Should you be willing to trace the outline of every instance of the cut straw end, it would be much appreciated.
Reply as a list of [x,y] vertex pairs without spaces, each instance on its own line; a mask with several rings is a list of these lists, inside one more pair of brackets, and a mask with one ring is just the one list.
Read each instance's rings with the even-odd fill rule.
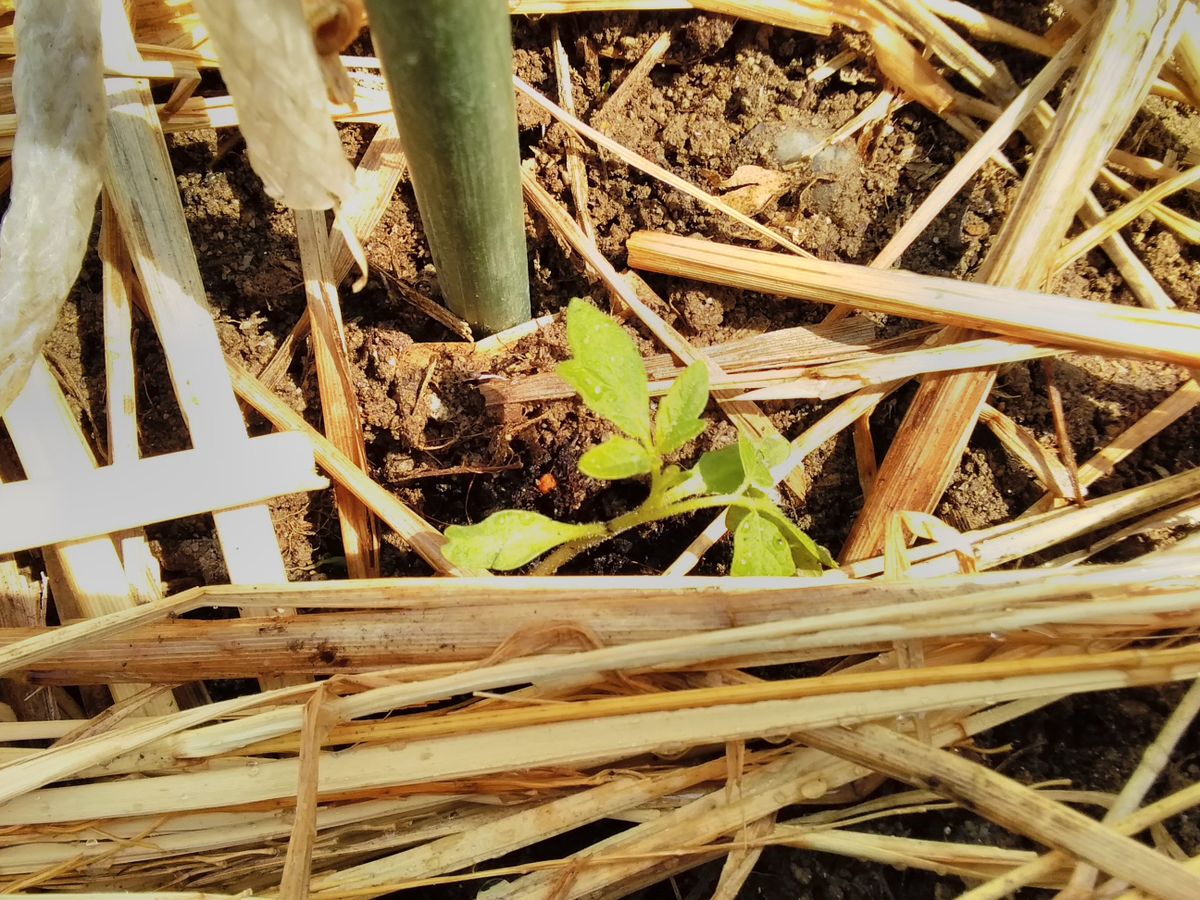
[[630,267],[817,302],[845,304],[849,307],[1000,334],[1013,338],[1097,354],[1164,361],[1190,367],[1200,366],[1200,314],[1171,310],[1145,310],[945,278],[809,259],[654,232],[637,232],[627,242]]

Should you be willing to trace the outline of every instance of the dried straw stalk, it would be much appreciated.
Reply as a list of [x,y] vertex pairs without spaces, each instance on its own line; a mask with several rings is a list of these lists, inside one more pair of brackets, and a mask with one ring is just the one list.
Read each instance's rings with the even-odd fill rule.
[[[1200,468],[1091,501],[1084,507],[1061,508],[957,536],[952,542],[939,540],[910,549],[907,556],[910,565],[924,577],[957,572],[962,568],[962,554],[966,554],[978,569],[990,568],[1010,562],[1058,543],[1126,519],[1145,515],[1193,496],[1200,483]],[[853,577],[868,577],[885,571],[885,557],[879,556],[846,564],[841,568]]]
[[[580,144],[573,139],[566,142],[566,167],[577,221],[586,239],[594,243],[596,235],[589,208],[589,194],[586,167],[580,154]],[[576,115],[573,83],[569,59],[561,39],[558,23],[554,22],[552,26],[552,53],[559,104],[569,115]]]
[[867,387],[902,381],[915,376],[1009,363],[1027,359],[1046,358],[1061,355],[1061,351],[1043,345],[988,339],[979,339],[944,345],[935,345],[906,352],[886,353],[848,361],[815,366],[796,377],[789,371],[743,373],[734,383],[749,389],[740,399],[761,401],[793,398],[832,399]]
[[992,820],[1087,861],[1101,869],[1147,889],[1155,896],[1184,900],[1200,892],[1200,875],[1070,808],[1045,800],[1035,791],[985,767],[877,725],[864,725],[854,731],[839,729],[805,733],[805,739],[817,747],[907,782],[918,784],[951,797]]
[[1102,219],[1072,240],[1061,249],[1054,263],[1054,270],[1059,271],[1071,264],[1077,258],[1087,252],[1143,213],[1154,203],[1186,187],[1200,182],[1200,166],[1194,166],[1142,193],[1124,206]]
[[985,404],[981,411],[980,419],[992,432],[1010,454],[1024,463],[1032,472],[1036,481],[1046,490],[1057,498],[1063,499],[1073,495],[1072,473],[1068,472],[1062,461],[1041,444],[1031,432],[989,404]]
[[769,837],[775,830],[775,814],[770,814],[747,824],[738,834],[735,840],[737,845],[736,849],[727,854],[722,870],[712,896],[712,900],[734,900],[741,895],[742,889],[755,868]]
[[[138,626],[119,636],[98,637],[75,649],[65,648],[24,663],[20,669],[36,681],[88,682],[121,673],[155,682],[173,682],[185,678],[245,677],[258,671],[348,673],[388,667],[462,663],[486,659],[500,649],[545,653],[595,645],[614,646],[717,630],[730,625],[730,602],[736,603],[736,623],[744,625],[887,606],[918,597],[926,600],[1023,585],[1025,602],[1052,599],[1064,590],[1081,599],[1129,593],[1143,577],[1139,571],[1086,567],[1039,584],[1047,575],[1040,571],[953,577],[910,586],[874,581],[748,587],[733,600],[711,594],[721,583],[711,579],[607,579],[601,586],[584,579],[524,579],[508,590],[510,580],[428,579],[386,580],[374,584],[312,585],[276,592],[204,589],[188,596],[188,607],[210,605],[228,608],[276,603],[330,611],[319,614],[236,620],[155,622]],[[1129,612],[1111,626],[1114,634],[1129,635],[1162,627],[1157,615],[1135,616]],[[0,629],[0,646],[56,633],[51,629]],[[856,648],[824,646],[803,651],[804,658],[830,657]],[[1192,620],[1191,614],[1176,614],[1179,628]]]
[[[790,681],[771,681],[620,697],[478,711],[462,711],[453,716],[437,717],[424,721],[414,717],[339,726],[322,742],[327,745],[354,743],[364,745],[497,730],[535,724],[545,725],[635,714],[646,711],[668,713],[682,709],[740,703],[756,703],[795,698],[877,692],[939,684],[954,685],[991,679],[1003,680],[1025,669],[1030,674],[1077,674],[1129,670],[1146,661],[1139,658],[1140,650],[1085,656],[1050,656],[1034,659],[1011,659],[993,662],[972,660],[969,664],[842,674]],[[252,745],[246,751],[253,754],[295,752],[303,748],[302,738],[284,738]],[[1193,648],[1161,652],[1156,660],[1185,668],[1195,659],[1197,650]],[[1101,679],[1113,680],[1111,675],[1099,675]]]
[[[984,41],[1000,43],[1047,57],[1053,56],[1058,48],[1064,30],[1060,28],[1057,38],[1051,37],[1052,28],[1046,35],[1032,33],[982,12],[956,0],[924,0],[926,6],[942,18],[961,26],[974,37]],[[1159,76],[1152,85],[1151,92],[1157,95],[1167,97],[1178,102],[1195,104],[1194,99],[1174,83]],[[1084,29],[1074,28],[1072,36],[1080,34]],[[1069,19],[1060,20],[1056,25],[1061,26],[1067,23]],[[1163,75],[1170,75],[1166,70]]]
[[591,125],[599,130],[613,117],[621,113],[635,95],[637,90],[645,81],[651,71],[665,55],[671,44],[671,32],[668,30],[661,33],[629,72],[615,88],[602,105],[592,116]]
[[[768,379],[771,370],[798,363],[822,363],[854,358],[869,350],[877,351],[898,344],[895,339],[873,343],[874,325],[864,317],[853,317],[829,324],[781,329],[704,348],[705,360],[727,374],[710,378],[710,384],[723,382],[732,373],[751,372]],[[488,382],[482,386],[488,403],[504,404],[574,397],[573,390],[554,373],[539,373],[505,382]],[[653,390],[664,390],[684,369],[673,354],[659,354],[642,358]],[[644,294],[650,289],[638,275],[624,275],[631,281],[636,292]],[[679,339],[671,345],[683,347]]]
[[1118,175],[1107,168],[1102,168],[1099,174],[1102,182],[1114,189],[1119,194],[1129,201],[1145,202],[1147,207],[1146,211],[1162,224],[1190,243],[1200,242],[1200,223],[1176,210],[1163,204],[1153,197],[1148,201],[1144,201],[1144,195]]
[[[974,594],[972,612],[961,611],[961,602],[952,598],[827,614],[583,652],[564,657],[517,659],[409,685],[381,686],[329,702],[339,719],[350,719],[474,691],[493,690],[520,683],[568,683],[616,669],[667,669],[691,666],[704,661],[797,651],[814,648],[974,634],[1006,633],[1016,629],[1095,620],[1110,616],[1140,616],[1189,609],[1195,588],[1174,573],[1189,572],[1194,560],[1188,553],[1162,554],[1153,572],[1160,580],[1132,598],[1122,589],[1106,589],[1092,580],[1092,590],[1104,591],[1104,598],[1081,603],[1027,602],[1028,587],[1006,588]],[[116,766],[115,771],[152,770],[172,765],[176,757],[196,758],[226,752],[297,731],[301,723],[300,711],[292,706],[177,736],[160,748],[142,747],[138,754]],[[116,734],[110,744],[113,755],[129,751],[129,743]],[[32,656],[31,650],[8,648],[3,654],[11,657]],[[45,640],[34,638],[24,642],[46,655]],[[899,675],[917,680],[936,677],[920,670]],[[1135,653],[1128,663],[1138,669],[1147,661]],[[1087,667],[1109,665],[1097,658],[1078,664]],[[1081,569],[1072,574],[1083,584],[1090,576]],[[1039,661],[1039,665],[1054,666],[1053,658]],[[970,666],[964,678],[974,678]]]
[[1186,92],[1193,106],[1200,107],[1200,37],[1197,33],[1200,29],[1200,14],[1194,6],[1185,9],[1181,27],[1181,32],[1174,62],[1180,80],[1186,88]]
[[[732,834],[752,821],[789,805],[813,801],[833,790],[863,777],[864,769],[807,748],[790,751],[784,758],[744,774],[733,792],[717,789],[681,807],[573,855],[577,870],[564,890],[556,881],[555,873],[536,872],[514,881],[492,887],[483,896],[490,900],[516,896],[545,898],[587,896],[603,887],[611,893],[652,882],[672,873],[653,857],[609,862],[605,860],[619,854],[630,856],[660,853],[711,841],[724,834]],[[1032,709],[1030,705],[1012,704],[987,714],[970,716],[956,725],[938,727],[930,738],[940,747]],[[705,857],[695,857],[682,868],[704,861]]]
[[[446,574],[472,574],[453,565],[441,553],[444,537],[402,502],[363,472],[357,464],[305,422],[303,418],[267,389],[237,362],[226,359],[229,376],[237,395],[280,430],[305,434],[312,445],[318,465],[338,484],[346,488],[384,522],[409,543],[417,553],[437,571]],[[286,579],[264,579],[261,583],[280,583]]]
[[988,159],[994,157],[1026,118],[1031,115],[1046,95],[1076,61],[1085,33],[1081,31],[1076,34],[1008,105],[987,130],[962,156],[885,246],[871,263],[872,267],[886,269],[895,263],[952,199],[982,167]]
[[[1010,850],[992,846],[867,834],[851,829],[822,828],[818,830],[786,825],[782,825],[764,833],[760,840],[764,844],[777,844],[803,850],[837,854],[852,859],[881,863],[902,869],[912,868],[935,872],[942,875],[953,875],[968,881],[991,877],[1016,867],[1029,855],[1028,851]],[[1066,882],[1061,867],[1042,877],[1038,887],[1060,887]]]
[[771,242],[803,257],[811,259],[812,255],[775,231],[757,222],[718,198],[713,196],[620,144],[568,113],[519,78],[514,77],[514,84],[518,90],[574,132],[578,136],[589,140],[618,157],[622,161],[673,187],[703,204],[728,216]]
[[[1174,0],[1140,4],[1121,0],[1110,5],[1083,60],[1072,91],[1040,149],[1009,216],[980,272],[980,281],[1022,289],[1038,288],[1052,269],[1056,247],[1102,163],[1145,98],[1150,83],[1171,50],[1171,39],[1183,4]],[[886,519],[897,510],[931,511],[948,484],[994,378],[994,369],[927,379],[922,383],[843,550],[844,559],[858,559],[881,548]],[[1121,84],[1121,90],[1114,96],[1112,84]]]
[[[361,243],[367,241],[386,211],[406,169],[406,162],[399,140],[394,120],[390,118],[379,126],[355,171],[355,190],[340,210],[344,227]],[[310,332],[311,320],[306,309],[258,377],[268,389],[274,388],[290,366],[303,338]],[[333,259],[331,265],[332,283],[339,284],[346,278],[354,264],[354,252],[338,228],[331,235]]]
[[[316,365],[324,428],[331,441],[365,473],[368,468],[360,408],[346,351],[335,274],[330,257],[329,236],[323,210],[293,210],[308,304],[308,318],[314,325],[311,338]],[[335,496],[348,573],[351,578],[371,578],[379,575],[379,538],[375,520],[369,509],[343,487],[336,487]]]
[[[1145,265],[1119,234],[1112,234],[1103,241],[1102,247],[1140,302],[1151,308],[1170,308],[1174,304],[1150,274]],[[1109,155],[1109,160],[1132,166],[1147,177],[1158,178],[1163,173],[1172,177],[1180,173],[1173,169],[1168,172],[1161,165],[1114,149]],[[1043,103],[1035,109],[1036,115],[1025,120],[1021,127],[1026,136],[1036,145],[1045,139],[1047,124],[1054,114],[1047,104]],[[1092,191],[1086,191],[1083,204],[1077,212],[1086,227],[1091,227],[1107,215]],[[1170,227],[1182,228],[1185,232],[1194,227],[1182,222],[1179,214],[1159,203],[1152,203],[1148,210]],[[1003,118],[999,109],[986,102],[970,100],[971,113],[987,119]],[[1129,185],[1119,181],[1109,169],[1103,167],[1099,173],[1132,200],[1138,193]],[[1008,99],[1009,93],[992,84],[992,95],[1003,102]],[[1080,40],[1089,29],[1077,30],[1070,42]],[[969,98],[959,95],[960,105],[966,106]],[[1001,155],[998,161],[1007,168],[1011,169]],[[998,150],[992,158],[999,156]]]
[[[157,117],[164,133],[173,134],[204,128],[220,129],[238,126],[238,116],[231,97],[224,95],[212,97],[190,97],[172,111],[166,103],[156,106]],[[334,106],[329,109],[335,121],[381,125],[392,120],[390,99],[385,91],[375,84],[368,84],[359,79],[354,79],[353,107]],[[15,114],[0,114],[0,155],[11,155],[17,124]],[[144,77],[139,80],[149,82]]]
[[[0,873],[12,875],[79,860],[74,844],[78,841],[87,842],[83,858],[117,865],[142,862],[154,866],[157,858],[260,846],[288,836],[292,818],[290,810],[268,810],[253,812],[230,811],[179,816],[168,820],[140,818],[104,823],[102,828],[86,827],[67,835],[46,830],[25,832],[23,843],[0,848]],[[395,799],[358,801],[319,807],[317,814],[318,833],[327,840],[361,825],[386,834],[386,830],[403,824],[405,832],[390,842],[380,837],[356,845],[357,852],[369,852],[455,833],[462,828],[485,824],[483,817],[456,810],[468,796],[443,793],[439,795],[412,795]],[[242,874],[234,859],[224,859],[218,869],[228,876],[223,883],[236,888]],[[478,803],[499,802],[499,798],[474,793],[470,798]],[[149,831],[154,831],[153,847],[137,839]],[[316,851],[323,856],[347,855],[330,852],[323,846]],[[361,832],[351,836],[361,839]]]
[[1157,511],[1092,542],[1082,549],[1060,555],[1049,561],[1047,566],[1074,566],[1086,562],[1097,554],[1124,541],[1133,536],[1164,528],[1190,528],[1200,524],[1200,503],[1190,499]]
[[[443,736],[414,737],[401,744],[364,745],[320,758],[319,792],[326,796],[551,765],[593,765],[659,749],[826,727],[930,710],[976,705],[985,701],[1060,696],[1065,693],[1194,677],[1200,670],[1200,650],[1190,648],[1031,661],[1020,659],[983,666],[973,665],[882,673],[874,676],[876,688],[855,692],[854,702],[834,685],[859,676],[831,676],[820,680],[831,693],[814,695],[813,679],[620,698],[521,708],[498,714],[507,725],[495,730],[457,729]],[[161,776],[139,782],[102,782],[27,792],[31,780],[42,783],[78,770],[73,759],[98,758],[103,740],[136,749],[150,734],[171,729],[175,721],[150,720],[134,735],[127,730],[67,747],[7,767],[17,778],[6,781],[3,796],[12,798],[0,810],[0,822],[7,825],[48,823],[204,809],[228,805],[283,800],[294,796],[299,763],[296,759],[263,760],[257,766]],[[256,699],[244,698],[171,718],[180,720]],[[595,717],[585,712],[598,706],[612,714]],[[341,710],[350,698],[341,698],[332,709]],[[805,696],[788,695],[799,688]],[[901,686],[884,686],[890,679]]]
[[834,5],[826,0],[793,0],[783,3],[766,0],[513,0],[509,5],[511,13],[527,15],[562,14],[598,11],[633,11],[698,9],[822,35],[828,35],[835,21],[833,13]]
[[[1140,807],[1147,793],[1167,763],[1171,754],[1200,711],[1200,682],[1194,682],[1165,723],[1156,738],[1147,748],[1137,768],[1126,782],[1116,800],[1106,812],[1102,820],[1105,825],[1114,825],[1129,817]],[[1095,867],[1080,863],[1072,874],[1068,886],[1069,891],[1091,891],[1098,871]]]
[[[1181,418],[1200,404],[1200,386],[1194,378],[1189,378],[1177,390],[1162,401],[1149,412],[1120,433],[1077,469],[1078,484],[1085,488],[1107,475],[1123,460],[1144,443]],[[1054,505],[1054,497],[1044,496],[1021,515],[1026,516],[1051,509]]]
[[638,777],[624,776],[597,787],[516,812],[504,819],[502,828],[489,828],[447,837],[380,859],[368,862],[317,878],[312,886],[314,898],[375,886],[428,878],[444,873],[464,869],[528,845],[659,798],[720,777],[724,770],[724,760],[719,759],[694,766],[685,766],[662,773]]
[[841,263],[799,259],[792,256],[655,232],[637,232],[628,239],[629,263],[635,268],[821,302],[835,301],[853,307],[972,329],[987,330],[1017,340],[1040,342],[1058,347],[1113,356],[1159,360],[1194,367],[1200,360],[1197,339],[1200,334],[1200,315],[1171,310],[1142,310],[1033,292],[898,271],[880,271]]
[[[1027,884],[1034,883],[1070,859],[1066,853],[1056,850],[1041,856],[993,880],[984,883],[963,894],[961,900],[1001,900]],[[1113,824],[1112,828],[1122,834],[1133,835],[1169,818],[1200,804],[1200,784],[1193,784],[1145,807]]]

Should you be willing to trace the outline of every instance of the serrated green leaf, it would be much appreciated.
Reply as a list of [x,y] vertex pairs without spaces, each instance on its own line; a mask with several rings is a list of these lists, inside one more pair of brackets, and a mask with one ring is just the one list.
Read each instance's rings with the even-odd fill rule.
[[659,453],[665,455],[679,449],[702,432],[706,426],[700,418],[707,403],[709,384],[707,367],[702,362],[694,362],[677,378],[659,404],[655,420],[655,445]]
[[686,445],[705,431],[708,424],[699,418],[680,426],[675,432],[674,440],[664,446],[660,445],[659,452],[663,454],[671,453]]
[[614,437],[597,446],[590,449],[579,459],[578,468],[584,475],[601,480],[616,480],[649,473],[653,467],[654,460],[650,453],[638,442],[624,437]]
[[700,458],[696,466],[708,492],[714,494],[733,494],[742,486],[745,477],[738,446],[730,445],[719,450],[706,452]]
[[585,301],[575,297],[569,304],[567,314],[567,336],[573,357],[557,367],[557,372],[579,395],[587,407],[615,425],[627,435],[646,444],[650,443],[649,397],[646,374],[641,357],[632,340],[615,321]]
[[818,575],[826,568],[836,567],[836,563],[827,549],[818,544],[793,522],[786,515],[778,506],[772,503],[771,512],[762,512],[763,516],[774,523],[790,546],[796,569],[799,573],[807,575]]
[[731,573],[734,577],[757,576],[789,576],[796,573],[790,546],[774,523],[752,510],[744,516],[734,531],[734,549]]
[[756,442],[756,448],[768,468],[772,468],[787,459],[791,451],[791,445],[789,441],[778,433],[767,434],[761,441]]
[[737,447],[746,480],[752,485],[766,489],[773,487],[774,483],[771,473],[758,447],[747,437],[743,434],[739,434]]
[[814,541],[804,532],[793,525],[791,530],[785,533],[785,537],[791,546],[794,563],[798,572],[805,575],[820,575],[825,568],[834,568],[837,564],[827,549]]
[[517,568],[549,550],[568,541],[600,534],[603,526],[561,523],[535,512],[514,510],[502,510],[471,526],[450,526],[445,531],[446,542],[443,547],[444,556],[459,567],[504,571]]

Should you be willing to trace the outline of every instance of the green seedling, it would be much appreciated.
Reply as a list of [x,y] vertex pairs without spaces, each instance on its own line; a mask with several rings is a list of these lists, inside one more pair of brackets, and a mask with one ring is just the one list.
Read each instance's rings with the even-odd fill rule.
[[503,510],[474,525],[447,527],[444,555],[461,567],[502,571],[516,569],[551,550],[555,551],[537,567],[537,574],[550,574],[581,551],[639,525],[709,508],[726,508],[734,539],[733,576],[785,576],[817,573],[834,563],[828,552],[792,523],[768,494],[775,482],[771,470],[789,455],[789,443],[779,435],[759,442],[741,434],[734,445],[704,453],[690,470],[666,462],[666,458],[700,435],[707,425],[701,418],[709,397],[708,371],[702,363],[691,364],[660,401],[653,418],[645,368],[633,341],[612,319],[581,299],[572,299],[567,310],[567,337],[573,357],[558,366],[558,374],[577,392],[587,408],[615,426],[621,433],[586,451],[577,464],[583,474],[603,481],[649,477],[649,496],[635,508],[607,522],[568,525],[531,511]]

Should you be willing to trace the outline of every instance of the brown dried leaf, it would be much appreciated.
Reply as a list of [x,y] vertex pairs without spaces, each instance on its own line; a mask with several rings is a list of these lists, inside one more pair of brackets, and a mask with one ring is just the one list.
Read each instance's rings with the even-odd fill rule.
[[720,185],[721,190],[729,191],[721,199],[745,215],[753,215],[761,211],[786,191],[791,183],[790,177],[782,172],[751,165],[742,165],[730,177]]

